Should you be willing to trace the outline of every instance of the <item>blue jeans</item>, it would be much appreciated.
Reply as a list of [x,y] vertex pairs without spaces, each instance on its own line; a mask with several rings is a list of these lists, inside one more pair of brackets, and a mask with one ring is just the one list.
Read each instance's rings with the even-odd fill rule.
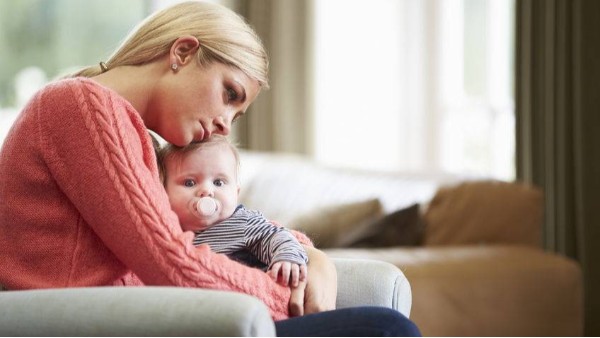
[[318,313],[275,322],[277,336],[302,336],[306,337],[313,336],[368,336],[372,337],[381,336],[421,336],[421,333],[414,323],[397,311],[382,307],[353,307]]

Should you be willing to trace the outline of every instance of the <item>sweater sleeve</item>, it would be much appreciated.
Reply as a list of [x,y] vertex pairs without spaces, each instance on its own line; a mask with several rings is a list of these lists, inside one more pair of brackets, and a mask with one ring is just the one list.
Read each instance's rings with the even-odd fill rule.
[[37,111],[41,149],[46,163],[57,183],[79,214],[83,221],[89,225],[109,250],[147,285],[167,285],[227,290],[245,293],[259,298],[269,307],[274,320],[287,318],[290,290],[277,284],[261,271],[246,267],[229,259],[224,255],[212,253],[208,246],[202,245],[196,248],[192,244],[193,233],[181,231],[177,217],[171,210],[167,196],[160,183],[151,141],[140,117],[130,105],[119,96],[88,79],[68,79],[57,85],[43,96]]

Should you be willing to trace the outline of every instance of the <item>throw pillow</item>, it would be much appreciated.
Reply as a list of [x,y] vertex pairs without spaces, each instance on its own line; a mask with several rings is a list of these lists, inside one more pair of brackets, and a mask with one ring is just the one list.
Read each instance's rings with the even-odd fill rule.
[[371,228],[374,233],[361,239],[349,246],[353,247],[372,248],[383,247],[406,246],[416,246],[422,243],[424,232],[424,223],[422,218],[419,204],[414,204],[408,207],[398,210],[383,217],[372,224]]
[[363,201],[327,207],[315,211],[309,214],[301,215],[289,223],[289,227],[303,232],[312,240],[316,247],[325,248],[345,247],[371,234],[372,229],[370,227],[376,219],[380,219],[383,215],[382,205],[378,199],[372,199]]
[[472,181],[453,186],[441,187],[431,201],[424,215],[424,219],[426,223],[424,245],[441,245],[490,243],[521,244],[539,246],[541,242],[541,232],[543,212],[542,192],[537,188],[527,184],[496,181]]

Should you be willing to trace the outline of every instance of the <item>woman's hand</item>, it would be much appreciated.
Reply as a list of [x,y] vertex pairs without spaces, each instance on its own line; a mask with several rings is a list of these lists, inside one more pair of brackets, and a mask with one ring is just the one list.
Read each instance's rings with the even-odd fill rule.
[[308,271],[308,281],[301,282],[298,286],[292,289],[289,308],[291,316],[298,316],[335,309],[337,290],[337,273],[334,265],[328,257],[321,251],[312,247],[304,246],[309,258]]

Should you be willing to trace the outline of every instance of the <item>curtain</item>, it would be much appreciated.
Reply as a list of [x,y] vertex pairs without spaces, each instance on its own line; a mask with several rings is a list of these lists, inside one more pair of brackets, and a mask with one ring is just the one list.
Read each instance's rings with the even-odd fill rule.
[[593,0],[518,0],[517,4],[516,27],[516,40],[517,46],[516,67],[517,178],[535,184],[543,189],[545,197],[545,219],[543,231],[543,242],[547,250],[563,254],[580,262],[584,275],[585,303],[585,335],[600,336],[600,323],[597,319],[600,315],[600,252],[596,244],[600,236],[600,117],[599,109],[600,105],[600,45],[596,36],[600,29],[600,2]]
[[241,147],[254,150],[292,152],[306,154],[310,152],[312,136],[312,96],[311,77],[312,47],[311,1],[281,0],[246,0],[239,3],[240,12],[254,28],[262,39],[270,58],[270,89],[262,92],[250,108],[246,117],[240,121],[235,130],[236,136]]

